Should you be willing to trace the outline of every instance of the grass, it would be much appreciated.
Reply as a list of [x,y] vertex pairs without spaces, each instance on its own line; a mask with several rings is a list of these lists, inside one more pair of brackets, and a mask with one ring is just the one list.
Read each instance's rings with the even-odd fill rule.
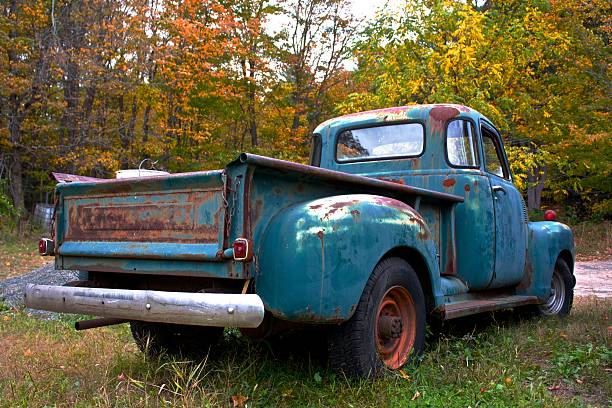
[[290,407],[317,406],[379,407],[398,406],[534,406],[553,407],[610,406],[612,402],[612,358],[609,315],[612,302],[588,298],[577,298],[572,314],[566,319],[520,319],[517,314],[507,312],[456,321],[429,338],[428,347],[421,362],[378,380],[349,380],[328,370],[321,348],[321,335],[294,334],[281,341],[256,344],[248,341],[236,331],[226,331],[222,350],[196,361],[170,358],[147,358],[133,346],[127,325],[75,332],[71,320],[42,321],[21,311],[4,309],[0,313],[0,390],[0,406],[268,406]]
[[22,234],[1,229],[0,232],[0,280],[10,278],[25,273],[42,266],[46,263],[51,261],[51,259],[41,257],[38,252],[38,241],[42,235],[37,231],[27,231]]
[[603,221],[599,222],[583,222],[572,226],[574,235],[578,261],[607,260],[612,259],[612,221]]

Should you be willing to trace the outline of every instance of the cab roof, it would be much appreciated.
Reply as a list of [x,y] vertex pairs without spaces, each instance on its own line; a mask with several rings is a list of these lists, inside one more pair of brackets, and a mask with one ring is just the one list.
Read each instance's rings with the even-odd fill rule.
[[481,117],[487,119],[476,110],[460,104],[415,104],[410,105],[373,110],[348,114],[330,119],[322,123],[315,129],[314,133],[320,133],[326,128],[340,126],[367,125],[380,123],[407,120],[412,120],[431,121],[434,126],[440,123],[461,115],[474,118]]

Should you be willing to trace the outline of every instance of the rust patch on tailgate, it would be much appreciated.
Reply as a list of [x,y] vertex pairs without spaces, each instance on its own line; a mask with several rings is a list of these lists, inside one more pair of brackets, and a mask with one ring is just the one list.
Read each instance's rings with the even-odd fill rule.
[[83,230],[92,231],[115,230],[189,230],[194,228],[194,208],[193,204],[187,205],[182,205],[166,204],[158,205],[151,204],[145,205],[89,207],[81,207],[79,210],[78,220],[81,225]]
[[211,243],[219,241],[220,219],[224,210],[221,204],[221,190],[212,190],[208,191],[192,191],[128,195],[119,195],[108,197],[96,197],[78,198],[66,200],[68,216],[68,229],[65,237],[65,241],[132,241],[194,243]]

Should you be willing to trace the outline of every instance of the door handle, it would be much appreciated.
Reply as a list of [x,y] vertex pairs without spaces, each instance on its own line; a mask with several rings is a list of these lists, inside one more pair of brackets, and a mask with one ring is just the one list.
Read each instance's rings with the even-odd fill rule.
[[506,190],[500,185],[493,185],[492,188],[493,192],[501,192],[505,194],[506,194]]

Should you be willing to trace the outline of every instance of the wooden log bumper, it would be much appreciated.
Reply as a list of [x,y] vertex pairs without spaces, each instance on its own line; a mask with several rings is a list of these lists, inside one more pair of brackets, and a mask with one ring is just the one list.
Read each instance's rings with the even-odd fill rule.
[[264,318],[264,306],[260,297],[255,294],[186,293],[144,290],[109,289],[60,286],[38,285],[30,284],[26,288],[24,295],[24,304],[30,308],[65,313],[85,314],[110,318],[205,326],[257,328]]

